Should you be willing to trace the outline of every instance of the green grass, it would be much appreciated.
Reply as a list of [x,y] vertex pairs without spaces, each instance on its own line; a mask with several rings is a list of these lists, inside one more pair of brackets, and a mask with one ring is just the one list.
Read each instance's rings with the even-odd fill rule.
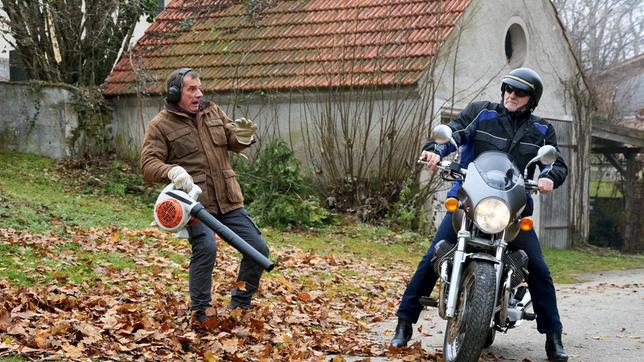
[[27,361],[29,360],[25,358],[20,356],[8,356],[6,357],[0,357],[0,361],[3,362],[22,362]]
[[628,255],[609,249],[598,249],[564,250],[544,249],[544,256],[550,268],[551,273],[555,282],[564,284],[584,281],[578,274],[591,273],[601,271],[617,270],[638,269],[644,268],[644,255]]
[[308,232],[291,232],[268,228],[263,229],[266,237],[272,245],[279,246],[294,245],[307,251],[322,255],[338,255],[349,256],[385,265],[396,266],[415,267],[429,246],[431,241],[429,237],[415,233],[407,232],[402,234],[386,228],[357,223],[350,223],[346,222],[343,224]]
[[63,232],[64,227],[83,228],[112,226],[140,228],[149,224],[152,220],[151,203],[148,208],[142,207],[142,198],[134,196],[109,194],[111,183],[105,183],[105,188],[98,195],[80,187],[82,180],[67,178],[54,170],[55,166],[51,160],[44,158],[16,152],[0,151],[0,221],[4,227],[43,233],[50,230]]
[[616,183],[612,181],[590,181],[590,197],[615,198],[621,198],[622,194],[617,188]]

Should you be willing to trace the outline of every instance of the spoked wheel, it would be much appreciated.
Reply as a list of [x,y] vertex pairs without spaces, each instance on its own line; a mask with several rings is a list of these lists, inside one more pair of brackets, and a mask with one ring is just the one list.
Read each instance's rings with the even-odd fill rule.
[[443,349],[444,359],[449,362],[474,362],[478,360],[490,328],[491,317],[494,309],[495,277],[495,269],[491,263],[478,260],[472,260],[464,272],[460,288],[455,316],[448,320]]

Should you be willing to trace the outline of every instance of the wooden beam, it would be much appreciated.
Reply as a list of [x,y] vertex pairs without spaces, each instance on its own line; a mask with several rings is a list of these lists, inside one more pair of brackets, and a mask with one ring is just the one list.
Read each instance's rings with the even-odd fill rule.
[[592,129],[592,136],[600,139],[631,145],[638,147],[644,147],[644,131],[635,128],[625,127],[609,123],[601,122],[593,122]]
[[593,146],[591,151],[594,153],[599,153],[603,154],[610,153],[621,153],[627,155],[642,153],[644,153],[644,148],[634,147],[607,146],[601,145]]
[[625,175],[625,171],[620,164],[618,160],[616,160],[612,153],[603,153],[603,154],[612,165],[617,169],[619,173],[623,176]]

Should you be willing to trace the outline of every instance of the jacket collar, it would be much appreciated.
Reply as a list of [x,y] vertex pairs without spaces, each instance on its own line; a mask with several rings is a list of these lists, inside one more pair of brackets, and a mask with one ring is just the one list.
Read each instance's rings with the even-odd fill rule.
[[502,116],[501,119],[501,123],[505,131],[510,135],[515,134],[518,129],[530,118],[531,114],[529,110],[518,112],[510,112],[505,108],[503,104],[499,104],[501,111]]
[[201,113],[211,105],[211,102],[202,99],[200,103],[199,108],[196,114],[192,114],[179,107],[177,103],[172,103],[165,100],[165,107],[168,112],[178,115],[178,116],[190,118],[191,120],[195,120],[200,113]]

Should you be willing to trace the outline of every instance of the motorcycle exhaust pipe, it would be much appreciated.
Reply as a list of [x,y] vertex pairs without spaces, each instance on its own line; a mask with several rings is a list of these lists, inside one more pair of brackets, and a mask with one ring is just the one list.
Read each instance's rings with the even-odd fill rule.
[[225,241],[241,253],[248,257],[264,269],[269,272],[274,269],[274,263],[264,255],[259,252],[226,226],[219,221],[208,212],[202,204],[198,203],[190,210],[190,215],[201,221]]

